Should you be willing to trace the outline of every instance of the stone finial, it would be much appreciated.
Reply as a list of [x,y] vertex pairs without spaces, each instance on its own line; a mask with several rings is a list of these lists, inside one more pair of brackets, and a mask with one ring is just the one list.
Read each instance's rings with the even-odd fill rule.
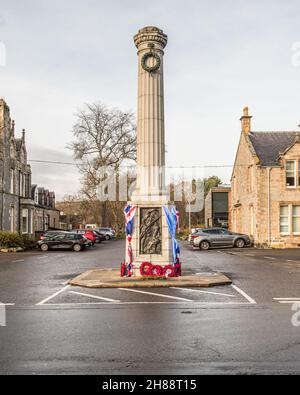
[[252,116],[249,116],[249,110],[247,106],[243,108],[243,115],[240,119],[242,124],[242,132],[246,134],[250,133],[251,131],[251,122]]
[[22,137],[23,141],[25,141],[25,137],[26,131],[25,129],[22,129]]

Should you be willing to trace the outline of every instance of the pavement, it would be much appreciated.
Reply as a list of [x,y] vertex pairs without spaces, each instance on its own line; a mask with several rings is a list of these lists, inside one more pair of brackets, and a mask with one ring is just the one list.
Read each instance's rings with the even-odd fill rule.
[[86,272],[69,281],[69,284],[73,286],[79,286],[87,288],[152,288],[187,287],[209,287],[225,285],[229,285],[232,283],[230,279],[221,273],[217,273],[213,272],[209,273],[188,274],[188,272],[183,271],[182,276],[165,279],[156,280],[152,279],[146,279],[142,277],[120,277],[120,269],[94,269]]
[[193,250],[186,244],[182,243],[182,260],[186,270],[192,274],[220,272],[232,279],[232,284],[206,289],[197,289],[190,287],[143,289],[136,288],[92,289],[70,286],[69,280],[93,268],[109,268],[119,269],[124,253],[124,241],[114,241],[101,244],[93,249],[78,254],[66,251],[0,254],[0,301],[6,305],[6,327],[0,327],[0,374],[235,374],[300,374],[300,250],[219,249],[207,251]]

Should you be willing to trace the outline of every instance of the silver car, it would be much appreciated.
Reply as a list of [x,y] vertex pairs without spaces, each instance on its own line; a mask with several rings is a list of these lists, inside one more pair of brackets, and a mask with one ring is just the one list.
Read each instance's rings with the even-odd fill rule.
[[111,228],[104,227],[96,229],[99,232],[104,235],[106,241],[111,240],[116,238],[116,232]]
[[192,246],[200,248],[202,250],[207,250],[213,247],[219,247],[228,246],[240,248],[244,248],[246,246],[251,246],[252,244],[251,240],[249,236],[244,234],[235,233],[222,228],[209,228],[205,229],[197,229],[197,231],[190,236],[190,243]]

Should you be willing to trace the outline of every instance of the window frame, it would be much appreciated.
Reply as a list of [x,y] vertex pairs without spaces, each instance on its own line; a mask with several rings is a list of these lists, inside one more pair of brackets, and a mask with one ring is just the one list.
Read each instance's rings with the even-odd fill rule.
[[10,170],[10,194],[15,194],[15,171],[12,167]]
[[[22,234],[28,234],[29,232],[29,210],[27,209],[22,209],[22,215],[21,226]],[[23,226],[24,224],[23,222],[25,218],[26,220],[26,230],[24,230]]]
[[[285,161],[285,184],[287,189],[294,189],[298,187],[299,187],[298,179],[297,174],[298,176],[298,161],[294,159],[290,159]],[[294,185],[291,186],[287,184],[287,170],[288,172],[287,165],[289,163],[293,163],[294,165]]]
[[294,208],[296,207],[300,207],[300,205],[292,205],[291,208],[292,206],[292,211],[291,215],[292,214],[291,218],[292,234],[295,235],[300,235],[300,230],[297,232],[294,231],[294,218],[300,218],[300,214],[298,215],[294,215]]
[[[289,236],[291,232],[291,205],[287,204],[280,204],[279,215],[279,227],[280,235],[285,236]],[[284,216],[281,213],[281,208],[283,207],[287,207],[288,209],[288,214]],[[281,218],[286,217],[287,217],[288,221],[287,223],[283,224],[282,225]],[[282,226],[288,226],[288,231],[286,232],[282,232],[281,229]]]

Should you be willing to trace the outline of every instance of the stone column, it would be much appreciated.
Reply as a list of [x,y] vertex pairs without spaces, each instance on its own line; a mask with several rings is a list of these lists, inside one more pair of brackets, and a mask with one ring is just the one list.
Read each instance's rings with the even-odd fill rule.
[[142,200],[156,199],[160,200],[162,196],[166,196],[165,185],[165,135],[164,112],[164,90],[163,63],[164,49],[167,44],[167,36],[159,29],[155,27],[145,27],[138,32],[134,39],[135,44],[138,50],[138,100],[137,123],[137,185],[135,195],[135,199]]
[[140,276],[140,266],[142,262],[149,262],[155,265],[166,266],[173,262],[170,237],[163,206],[169,206],[165,184],[165,136],[164,113],[164,94],[163,63],[164,49],[167,44],[167,36],[159,29],[155,27],[145,27],[133,38],[138,51],[138,102],[137,125],[137,178],[136,189],[133,194],[131,204],[137,206],[134,229],[132,239],[133,263],[135,276]]

